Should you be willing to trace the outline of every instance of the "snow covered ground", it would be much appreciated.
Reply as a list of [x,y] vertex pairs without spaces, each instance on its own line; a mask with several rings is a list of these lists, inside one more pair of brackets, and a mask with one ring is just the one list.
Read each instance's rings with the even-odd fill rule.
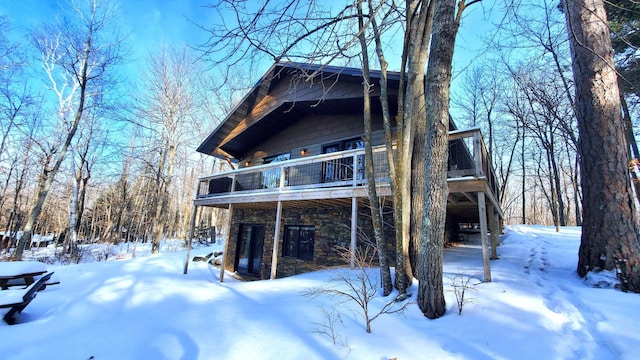
[[[500,259],[491,262],[493,283],[478,283],[468,294],[474,301],[464,306],[462,315],[458,315],[454,292],[446,292],[448,313],[438,320],[427,320],[414,303],[402,314],[383,315],[372,323],[372,333],[368,335],[353,303],[338,304],[326,297],[312,298],[302,295],[308,289],[326,285],[335,270],[328,270],[272,281],[240,282],[227,273],[224,284],[219,282],[219,270],[202,262],[190,263],[188,275],[183,275],[185,251],[165,250],[159,255],[146,255],[140,250],[135,258],[116,260],[127,256],[110,256],[108,261],[70,265],[48,265],[62,283],[43,290],[21,315],[17,325],[0,324],[0,357],[5,359],[410,359],[637,359],[640,355],[640,295],[623,293],[610,286],[616,281],[610,274],[602,274],[586,281],[577,277],[575,271],[580,228],[564,228],[557,234],[553,228],[537,226],[513,226],[507,228],[498,251]],[[450,289],[451,279],[459,275],[482,277],[481,249],[477,244],[446,249],[445,254],[445,287]],[[323,307],[340,315],[342,321],[334,325],[338,344],[319,332],[328,321],[321,311]],[[204,255],[221,247],[216,245],[191,251],[191,256]],[[387,299],[375,298],[372,307],[379,308]],[[411,288],[415,299],[416,283]]]

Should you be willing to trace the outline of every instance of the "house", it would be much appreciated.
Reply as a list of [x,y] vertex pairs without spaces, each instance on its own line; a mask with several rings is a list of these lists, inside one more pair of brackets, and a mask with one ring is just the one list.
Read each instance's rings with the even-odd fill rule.
[[[220,125],[206,138],[196,151],[225,159],[236,167],[234,171],[200,178],[195,203],[196,207],[216,207],[229,209],[229,229],[223,266],[226,270],[262,279],[288,276],[329,266],[344,265],[336,250],[336,246],[357,247],[359,233],[372,234],[364,175],[362,73],[360,69],[290,63],[278,63],[272,66]],[[498,186],[479,129],[457,130],[451,121],[450,129],[449,192],[447,215],[450,223],[479,223],[483,231],[485,267],[488,271],[488,254],[487,225],[491,227],[494,256],[499,218],[503,216],[498,201]],[[388,163],[384,146],[383,129],[378,86],[374,86],[372,95],[373,134],[375,174],[379,195],[385,196],[390,206],[390,189]],[[399,88],[399,73],[389,73],[390,90]],[[389,90],[391,113],[396,114],[397,91]],[[372,72],[373,83],[377,84],[381,73]],[[393,228],[387,227],[389,239],[393,239]],[[310,80],[310,73],[317,75]]]

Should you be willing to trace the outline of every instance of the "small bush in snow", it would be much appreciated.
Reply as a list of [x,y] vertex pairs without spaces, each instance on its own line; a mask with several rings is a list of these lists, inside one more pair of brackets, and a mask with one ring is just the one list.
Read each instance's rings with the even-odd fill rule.
[[323,335],[328,337],[332,341],[334,345],[338,345],[344,348],[349,348],[347,340],[340,335],[337,330],[337,326],[338,324],[344,327],[343,321],[339,312],[335,311],[335,309],[328,309],[322,305],[321,310],[324,317],[324,321],[320,323],[314,323],[315,327],[311,332]]
[[376,271],[372,266],[372,264],[377,255],[376,247],[370,244],[366,244],[353,250],[339,246],[337,249],[341,258],[347,263],[354,259],[354,269],[337,269],[332,279],[333,286],[317,288],[308,290],[304,295],[315,297],[315,296],[326,295],[340,299],[337,304],[341,304],[349,302],[357,304],[359,313],[364,319],[367,333],[371,333],[371,323],[382,314],[400,313],[404,311],[410,303],[409,302],[401,303],[401,299],[395,298],[385,304],[380,308],[372,308],[371,303],[379,294],[379,289]]
[[475,287],[478,283],[471,283],[471,279],[476,279],[472,276],[466,276],[462,273],[458,273],[455,277],[451,278],[451,291],[455,294],[458,310],[458,314],[461,315],[464,305],[470,303],[474,303],[476,299],[472,297],[469,297],[469,291],[478,291]]

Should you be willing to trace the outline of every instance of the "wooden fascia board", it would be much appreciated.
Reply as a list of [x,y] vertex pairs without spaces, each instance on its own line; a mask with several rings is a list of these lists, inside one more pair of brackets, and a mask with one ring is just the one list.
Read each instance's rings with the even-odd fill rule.
[[[194,204],[198,206],[232,204],[253,203],[283,201],[298,201],[311,200],[336,199],[358,197],[367,197],[367,189],[363,187],[350,187],[346,188],[339,188],[317,189],[283,191],[255,192],[237,193],[230,195],[196,199]],[[387,184],[377,186],[379,196],[391,196],[390,186]]]
[[481,192],[485,190],[487,181],[486,178],[470,178],[466,179],[450,179],[447,181],[450,194],[451,193],[460,193]]
[[260,102],[250,113],[239,122],[219,144],[218,148],[222,147],[231,140],[258,122],[272,111],[282,105],[285,101],[285,99],[277,99],[267,95]]

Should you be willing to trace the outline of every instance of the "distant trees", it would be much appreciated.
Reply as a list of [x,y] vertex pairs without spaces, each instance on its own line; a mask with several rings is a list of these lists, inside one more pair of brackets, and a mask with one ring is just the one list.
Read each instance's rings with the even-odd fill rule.
[[514,2],[505,5],[503,21],[487,46],[484,59],[477,62],[460,76],[458,90],[454,95],[454,115],[462,124],[480,127],[487,138],[493,163],[500,178],[502,207],[507,222],[554,224],[558,227],[566,225],[580,225],[582,216],[581,193],[578,167],[577,136],[574,105],[573,82],[569,71],[571,62],[563,18],[555,3],[546,0]]
[[[24,196],[17,196],[23,193],[29,173],[34,144],[31,140],[32,131],[22,131],[24,125],[31,123],[35,120],[35,105],[37,101],[30,92],[27,86],[21,80],[25,71],[25,56],[23,48],[17,43],[12,42],[7,36],[10,32],[10,25],[8,19],[0,15],[0,207],[3,211],[0,217],[0,227],[5,228],[5,237],[16,233],[24,222],[24,215],[21,210]],[[0,251],[9,245],[7,240],[0,241]]]
[[[168,222],[175,213],[170,212],[170,195],[173,184],[178,157],[187,143],[192,137],[187,136],[193,128],[197,117],[197,81],[201,76],[185,48],[180,50],[163,47],[157,54],[151,54],[148,58],[148,66],[145,70],[141,84],[142,88],[136,107],[136,117],[143,130],[147,142],[143,145],[148,148],[147,169],[148,181],[152,188],[150,210],[152,250],[155,253],[159,251],[159,245]],[[173,211],[178,210],[173,206]],[[191,182],[195,185],[195,179]]]
[[[123,56],[123,39],[113,21],[119,9],[107,0],[72,0],[60,4],[61,17],[50,17],[27,32],[31,42],[17,43],[10,41],[16,33],[10,27],[10,19],[0,18],[0,166],[0,230],[4,231],[0,243],[1,253],[20,238],[13,256],[21,259],[24,249],[30,247],[33,234],[53,234],[62,251],[76,257],[78,244],[97,241],[150,240],[154,233],[156,250],[160,239],[168,236],[185,237],[188,229],[197,176],[207,172],[224,170],[225,166],[199,155],[194,157],[195,139],[201,138],[213,128],[224,110],[232,107],[235,91],[215,92],[219,85],[213,83],[214,76],[204,75],[189,51],[166,51],[160,57],[154,54],[138,74],[127,73],[130,88],[137,88],[135,92],[119,87]],[[215,210],[201,212],[203,223],[219,224],[224,215]],[[184,104],[176,107],[168,99],[175,92],[182,103],[190,102],[189,114],[185,117]],[[163,94],[167,95],[165,111],[159,110]],[[237,86],[247,85],[244,79],[235,79]],[[152,75],[152,65],[157,65]],[[164,156],[164,166],[159,166]]]

